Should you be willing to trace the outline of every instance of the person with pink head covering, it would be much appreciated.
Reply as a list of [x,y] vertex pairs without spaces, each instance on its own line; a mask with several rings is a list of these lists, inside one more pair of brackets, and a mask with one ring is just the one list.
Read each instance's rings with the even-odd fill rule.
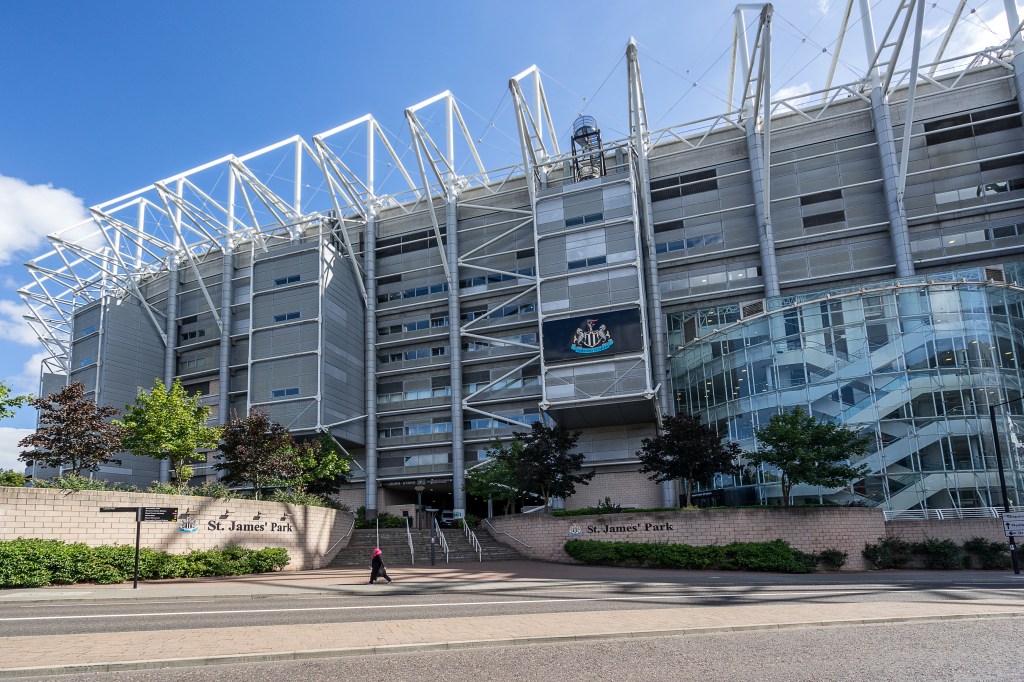
[[375,584],[378,577],[383,577],[390,584],[392,580],[387,573],[382,558],[382,552],[379,548],[375,548],[373,552],[371,563],[371,576],[368,584]]

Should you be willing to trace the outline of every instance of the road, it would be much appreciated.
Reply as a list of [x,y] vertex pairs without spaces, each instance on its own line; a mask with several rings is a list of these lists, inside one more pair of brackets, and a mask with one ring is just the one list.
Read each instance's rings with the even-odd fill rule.
[[[86,586],[48,590],[0,592],[0,678],[18,674],[14,669],[47,667],[39,672],[72,672],[75,664],[99,671],[56,679],[149,680],[412,679],[719,679],[901,679],[1021,679],[1019,637],[1024,625],[1024,580],[1017,576],[979,572],[919,573],[900,572],[791,576],[561,567],[525,562],[501,567],[448,567],[441,582],[437,570],[408,571],[408,579],[391,585],[364,585],[362,573],[314,572],[239,579],[150,583],[136,593],[123,587]],[[106,661],[135,666],[179,666],[172,669],[106,672]],[[275,662],[281,656],[309,659]]]

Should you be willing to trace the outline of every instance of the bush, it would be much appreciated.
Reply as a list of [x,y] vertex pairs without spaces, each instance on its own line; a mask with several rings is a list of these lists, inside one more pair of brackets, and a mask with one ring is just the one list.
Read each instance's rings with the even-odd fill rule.
[[[82,582],[94,582],[103,584],[120,583],[132,578],[134,571],[134,546],[111,546],[89,547],[83,544],[67,544],[59,540],[19,539],[0,542],[0,588],[29,587]],[[285,567],[289,561],[287,550],[280,548],[267,548],[258,550],[230,547],[223,549],[196,551],[183,555],[175,555],[147,548],[140,548],[140,579],[149,579],[235,575],[276,571]]]
[[360,529],[368,529],[378,527],[378,522],[380,528],[406,528],[405,517],[397,516],[392,515],[386,512],[379,513],[376,520],[370,520],[366,519],[364,506],[359,506],[356,511],[355,528]]
[[0,487],[22,487],[25,485],[26,479],[24,474],[13,470],[4,470],[0,469]]
[[1005,542],[990,541],[981,537],[976,537],[963,542],[963,549],[966,554],[965,559],[965,567],[969,567],[971,556],[976,558],[981,569],[991,570],[996,569],[1006,569],[1011,567],[1011,561],[1008,546]]
[[605,499],[609,506],[602,506],[604,503],[596,507],[590,507],[572,510],[556,510],[551,512],[552,516],[564,517],[569,516],[594,515],[600,515],[612,513],[639,513],[669,511],[679,511],[679,508],[628,508],[624,509],[617,505],[611,505],[610,497]]
[[876,544],[867,543],[862,553],[863,557],[877,569],[890,569],[903,568],[910,561],[912,546],[900,538],[893,536],[885,536]]
[[932,538],[927,538],[923,541],[912,545],[910,550],[915,554],[923,557],[925,568],[939,570],[952,570],[966,568],[965,558],[960,547],[951,540],[940,540]]
[[767,542],[737,542],[722,546],[717,545],[697,546],[661,543],[608,542],[594,540],[568,540],[563,547],[570,557],[587,564],[639,566],[696,570],[741,570],[792,573],[807,573],[816,570],[817,557],[792,548],[788,543],[782,540]]
[[826,568],[832,570],[840,570],[845,564],[848,558],[848,553],[835,548],[828,548],[817,554],[820,564]]
[[32,479],[32,487],[58,489],[74,491],[97,490],[104,490],[130,492],[139,492],[138,486],[113,482],[100,479],[94,479],[83,476],[71,474],[67,474],[50,479]]
[[232,499],[240,497],[237,493],[218,481],[206,482],[199,486],[192,486],[188,485],[180,486],[167,482],[153,481],[151,485],[144,491],[148,493],[208,497],[220,499]]
[[268,500],[275,502],[295,504],[317,507],[332,507],[331,503],[322,497],[311,493],[294,491],[276,490],[269,496]]

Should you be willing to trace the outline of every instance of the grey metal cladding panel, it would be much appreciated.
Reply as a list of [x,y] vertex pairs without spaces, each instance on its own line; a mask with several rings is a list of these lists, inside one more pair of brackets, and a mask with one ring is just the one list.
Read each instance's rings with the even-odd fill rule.
[[96,384],[97,369],[95,365],[88,366],[90,367],[80,369],[74,368],[69,375],[69,383],[82,383],[86,391],[93,391]]
[[254,358],[283,355],[316,350],[319,339],[319,326],[314,322],[301,324],[295,324],[254,331],[252,337],[252,354]]
[[83,360],[91,357],[95,360],[98,356],[99,336],[95,334],[88,337],[73,342],[71,350],[71,366],[76,369]]
[[598,187],[590,190],[571,193],[561,196],[562,204],[567,216],[582,215],[588,213],[593,212],[596,205],[596,211],[601,211],[604,189]]
[[259,409],[268,413],[273,421],[280,423],[290,430],[307,429],[315,427],[317,423],[317,406],[315,401],[310,400],[263,405],[259,405]]
[[254,363],[250,370],[251,398],[254,402],[272,400],[271,391],[277,389],[298,388],[302,396],[315,395],[319,375],[316,355],[309,355]]
[[233,370],[230,375],[229,390],[230,392],[247,390],[248,384],[248,370]]
[[257,260],[253,266],[252,285],[254,291],[263,291],[276,288],[273,280],[298,274],[301,282],[314,282],[319,279],[320,267],[320,260],[318,250],[303,246],[307,250],[278,258],[265,259],[276,254],[272,251],[264,256],[257,256]]
[[300,312],[300,319],[306,320],[315,319],[319,312],[319,289],[315,286],[302,286],[290,289],[275,291],[255,297],[252,308],[251,320],[254,327],[260,327],[275,324],[273,316],[295,312]]
[[248,339],[232,340],[229,362],[233,365],[245,364],[248,360]]
[[181,317],[198,314],[202,310],[208,309],[208,306],[201,292],[197,290],[192,292],[183,293],[178,296],[178,304],[177,315]]

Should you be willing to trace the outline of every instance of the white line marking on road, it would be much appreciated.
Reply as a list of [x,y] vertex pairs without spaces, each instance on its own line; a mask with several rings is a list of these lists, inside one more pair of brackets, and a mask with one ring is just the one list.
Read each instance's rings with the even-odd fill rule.
[[[648,601],[663,601],[702,598],[702,595],[671,595],[639,596],[623,597],[596,597],[544,599],[505,600],[470,602],[415,604],[396,604],[287,608],[171,612],[69,615],[16,617],[0,618],[0,622],[13,622],[55,620],[74,620],[108,618],[127,618],[243,614],[325,611],[375,610],[394,609],[437,608],[502,605],[589,602]],[[809,595],[822,594],[819,592],[787,592],[785,596]],[[827,592],[834,597],[854,593],[838,592]],[[715,595],[722,596],[749,597],[747,593],[738,593],[733,595]]]

